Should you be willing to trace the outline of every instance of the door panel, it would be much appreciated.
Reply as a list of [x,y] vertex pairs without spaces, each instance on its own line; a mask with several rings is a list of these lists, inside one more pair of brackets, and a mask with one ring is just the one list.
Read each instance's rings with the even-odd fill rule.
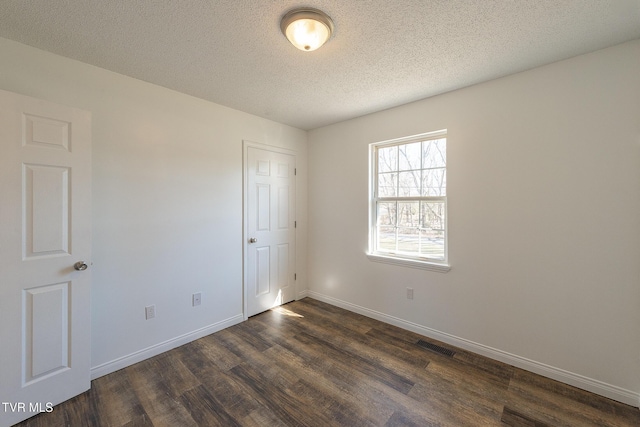
[[70,359],[68,341],[69,309],[69,282],[49,285],[31,289],[26,289],[24,293],[25,311],[24,309],[25,341],[24,363],[25,369],[25,384],[37,380],[48,374],[54,374],[59,371],[69,369],[69,363]]
[[245,238],[245,281],[246,315],[251,316],[278,305],[291,301],[295,298],[294,278],[295,274],[295,173],[295,159],[293,155],[247,145],[245,149],[245,173],[246,177],[245,188]]
[[289,190],[288,186],[282,186],[278,188],[278,228],[281,230],[288,229],[289,225],[289,206],[290,202],[289,197]]
[[255,209],[255,214],[257,218],[256,231],[270,231],[270,213],[271,209],[270,202],[270,197],[271,189],[269,184],[256,184],[257,199]]
[[69,168],[65,167],[23,164],[23,185],[24,189],[23,202],[23,241],[25,258],[31,258],[55,255],[68,255],[70,237],[69,232]]
[[289,243],[282,243],[277,246],[277,258],[278,262],[277,279],[277,284],[280,289],[284,289],[288,287],[289,281],[289,275],[290,271],[289,264]]
[[0,427],[9,426],[87,390],[90,385],[90,271],[75,271],[73,264],[81,260],[90,265],[91,246],[91,116],[87,112],[4,91],[0,91],[0,232],[0,341],[2,345],[0,356],[0,400],[9,404],[0,406]]
[[255,297],[259,297],[270,293],[270,247],[266,246],[267,247],[256,247],[256,264],[255,268],[256,272],[255,284]]

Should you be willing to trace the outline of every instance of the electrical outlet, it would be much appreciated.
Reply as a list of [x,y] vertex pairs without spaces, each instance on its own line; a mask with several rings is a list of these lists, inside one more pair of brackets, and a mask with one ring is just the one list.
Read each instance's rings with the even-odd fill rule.
[[199,291],[198,293],[194,293],[192,296],[192,306],[197,306],[201,305],[201,294]]
[[155,305],[150,305],[152,306],[146,306],[145,309],[145,314],[146,320],[148,320],[154,318],[155,318]]
[[408,299],[413,299],[414,295],[414,289],[412,288],[406,288],[407,298]]

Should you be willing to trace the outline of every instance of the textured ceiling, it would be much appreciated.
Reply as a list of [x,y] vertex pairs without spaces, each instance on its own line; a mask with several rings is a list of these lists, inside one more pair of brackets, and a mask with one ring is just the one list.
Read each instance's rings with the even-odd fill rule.
[[[278,0],[0,0],[0,36],[253,114],[304,129],[311,129],[377,111],[613,45],[640,37],[640,0],[348,0],[310,0],[305,2]],[[295,6],[311,6],[325,11],[335,22],[335,36],[322,48],[314,52],[301,52],[290,45],[280,32],[279,21],[282,15]]]

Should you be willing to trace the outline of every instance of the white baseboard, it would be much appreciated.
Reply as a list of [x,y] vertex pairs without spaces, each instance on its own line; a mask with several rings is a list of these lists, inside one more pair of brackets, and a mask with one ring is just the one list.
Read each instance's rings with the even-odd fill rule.
[[91,369],[91,378],[92,380],[124,368],[190,342],[242,322],[244,319],[242,313],[230,318],[160,343],[119,358],[99,365]]
[[497,349],[414,323],[380,312],[312,291],[307,291],[306,295],[310,297],[327,303],[419,334],[498,361],[544,376],[611,399],[636,407],[640,407],[640,393],[635,392],[567,371]]
[[309,296],[309,291],[306,289],[297,293],[296,301],[304,298],[308,296]]

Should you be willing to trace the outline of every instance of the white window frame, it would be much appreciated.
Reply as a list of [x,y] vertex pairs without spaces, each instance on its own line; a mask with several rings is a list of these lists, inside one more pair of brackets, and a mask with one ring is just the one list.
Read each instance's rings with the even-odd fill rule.
[[444,201],[445,207],[444,234],[444,259],[436,259],[425,256],[418,257],[409,255],[375,251],[377,235],[377,201],[389,200],[389,198],[378,198],[377,190],[378,182],[378,165],[377,150],[381,148],[438,139],[447,138],[447,129],[390,140],[378,142],[370,144],[369,156],[369,247],[367,257],[372,261],[392,264],[440,272],[446,272],[450,270],[448,255],[448,215],[447,196],[425,196],[405,198],[397,197],[392,200],[431,200]]

